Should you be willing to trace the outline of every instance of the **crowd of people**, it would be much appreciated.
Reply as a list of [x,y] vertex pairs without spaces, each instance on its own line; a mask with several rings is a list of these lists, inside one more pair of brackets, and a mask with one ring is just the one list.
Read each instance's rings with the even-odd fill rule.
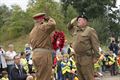
[[[78,80],[76,71],[77,69],[75,63],[74,55],[75,55],[71,45],[66,46],[65,44],[65,46],[61,52],[60,52],[59,48],[56,52],[56,55],[53,62],[54,76],[55,80]],[[98,53],[102,55],[99,57],[98,58],[98,59],[93,60],[94,64],[94,77],[96,78],[100,78],[104,76],[103,73],[108,72],[110,72],[110,75],[113,76],[120,74],[120,48],[119,44],[114,44],[117,45],[115,46],[113,46],[112,47],[110,42],[110,46],[108,47],[108,51],[106,52],[102,50],[103,51],[99,51],[102,53]],[[111,51],[111,46],[112,48],[116,48],[114,47],[118,46],[116,47],[118,48],[112,50]],[[115,50],[116,52],[116,49],[118,50],[117,51],[115,54],[113,50]]]
[[35,71],[33,70],[35,70],[32,63],[31,50],[30,46],[28,45],[30,44],[26,44],[25,46],[25,50],[22,52],[18,53],[15,51],[14,50],[14,46],[13,44],[9,44],[8,47],[8,51],[3,51],[5,50],[1,47],[3,46],[0,46],[0,76],[1,80],[33,80],[34,76],[33,72],[34,73]]
[[118,44],[114,39],[113,41],[111,41],[110,45],[108,47],[108,51],[106,52],[104,52],[104,56],[103,56],[102,60],[98,61],[94,64],[95,70],[97,72],[101,74],[99,75],[103,75],[101,73],[108,71],[109,71],[111,76],[116,76],[114,75],[120,74],[120,44],[118,40]]
[[[33,67],[32,60],[32,50],[29,44],[26,44],[25,46],[25,50],[23,52],[17,53],[14,50],[14,46],[15,45],[11,44],[9,45],[8,46],[8,51],[4,51],[4,50],[1,45],[0,48],[0,76],[2,80],[34,80],[35,76],[35,68]],[[52,53],[53,66],[52,69],[53,72],[51,78],[54,80],[78,80],[77,75],[77,69],[75,64],[74,55],[74,51],[71,44],[65,43],[64,48],[63,46],[62,50],[58,49]],[[109,51],[107,52],[101,51],[104,52],[100,54],[103,54],[102,59],[95,59],[94,62],[94,67],[95,77],[101,77],[103,76],[103,72],[108,71],[110,71],[111,76],[114,76],[120,73],[120,47],[118,42],[118,44],[113,41],[112,41],[109,46]]]

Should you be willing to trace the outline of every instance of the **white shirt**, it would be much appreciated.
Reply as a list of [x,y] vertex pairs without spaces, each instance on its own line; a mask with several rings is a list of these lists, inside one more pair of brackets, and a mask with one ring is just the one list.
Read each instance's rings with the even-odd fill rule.
[[6,52],[6,58],[7,56],[10,60],[5,61],[7,62],[7,65],[13,65],[14,64],[14,60],[13,59],[16,54],[16,52],[14,51],[11,52],[9,51]]

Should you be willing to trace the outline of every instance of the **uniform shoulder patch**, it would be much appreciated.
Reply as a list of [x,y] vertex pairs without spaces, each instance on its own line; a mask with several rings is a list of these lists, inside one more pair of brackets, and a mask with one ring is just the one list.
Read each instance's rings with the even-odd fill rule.
[[90,30],[94,31],[95,29],[91,27],[88,26],[88,30],[89,30],[92,31]]

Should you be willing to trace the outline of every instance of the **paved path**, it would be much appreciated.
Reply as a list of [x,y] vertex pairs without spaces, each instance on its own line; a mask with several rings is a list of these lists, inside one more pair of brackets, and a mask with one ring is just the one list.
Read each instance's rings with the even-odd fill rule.
[[104,77],[100,80],[120,80],[120,74],[116,76],[110,76],[110,74],[108,73],[104,73]]
[[118,76],[111,76],[113,77],[110,76],[102,78],[102,80],[120,80],[120,75]]

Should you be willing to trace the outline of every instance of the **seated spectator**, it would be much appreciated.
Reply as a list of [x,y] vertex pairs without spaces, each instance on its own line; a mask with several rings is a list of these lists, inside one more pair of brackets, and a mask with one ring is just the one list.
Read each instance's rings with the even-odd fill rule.
[[20,63],[20,58],[17,54],[14,58],[14,63],[15,63],[13,67],[12,66],[10,73],[11,71],[11,75],[9,76],[11,76],[11,80],[33,80],[33,77],[29,74],[27,74],[23,67]]

